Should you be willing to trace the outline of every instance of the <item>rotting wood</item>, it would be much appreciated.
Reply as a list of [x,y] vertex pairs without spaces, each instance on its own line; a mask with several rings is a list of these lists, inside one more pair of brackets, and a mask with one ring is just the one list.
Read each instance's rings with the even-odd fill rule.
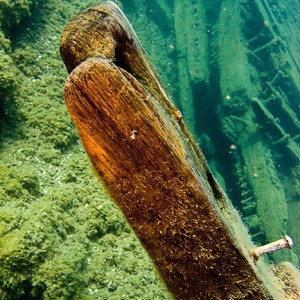
[[147,12],[151,17],[152,15],[152,20],[155,22],[162,32],[163,32],[168,36],[169,36],[172,30],[173,26],[172,11],[170,7],[170,3],[167,2],[169,1],[161,0],[152,0],[154,1],[145,2],[147,8]]
[[174,27],[176,39],[176,48],[178,69],[179,95],[180,104],[184,113],[185,121],[194,135],[197,131],[196,126],[200,121],[200,117],[194,109],[199,106],[206,93],[209,89],[208,82],[209,82],[208,53],[208,43],[207,30],[205,20],[204,4],[199,0],[191,2],[184,0],[174,0]]
[[176,117],[176,109],[169,100],[126,18],[114,3],[107,2],[88,9],[75,17],[66,27],[61,40],[61,54],[70,74],[65,84],[65,101],[86,150],[100,178],[106,185],[114,200],[118,205],[151,257],[158,271],[172,293],[178,299],[267,299],[268,295],[243,244],[239,239],[236,230],[240,221],[225,195],[211,174],[203,156],[186,129],[184,123]]

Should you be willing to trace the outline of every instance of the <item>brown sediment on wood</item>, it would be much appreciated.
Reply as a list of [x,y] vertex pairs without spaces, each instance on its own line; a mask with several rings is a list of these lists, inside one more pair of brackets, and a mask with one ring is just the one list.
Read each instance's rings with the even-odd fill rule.
[[248,259],[243,253],[231,230],[224,220],[220,206],[227,211],[231,209],[225,195],[213,178],[201,153],[181,121],[175,115],[176,110],[169,100],[126,18],[114,3],[108,2],[87,10],[79,15],[67,25],[62,38],[61,53],[70,74],[65,86],[65,100],[85,148],[99,176],[122,211],[152,259],[168,288],[177,299],[267,299],[267,294]]

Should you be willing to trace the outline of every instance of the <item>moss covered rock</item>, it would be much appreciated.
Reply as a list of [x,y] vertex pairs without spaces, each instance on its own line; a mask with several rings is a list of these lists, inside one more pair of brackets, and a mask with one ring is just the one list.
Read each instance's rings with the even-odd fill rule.
[[10,168],[5,165],[1,163],[0,164],[0,171],[1,175],[0,180],[0,206],[6,204],[4,203],[8,203],[14,199],[18,199],[22,200],[23,196],[25,199],[27,191],[23,189],[22,185],[17,176]]
[[31,14],[31,8],[33,4],[37,4],[38,2],[39,1],[31,0],[0,0],[0,23],[5,29],[9,29],[13,26],[20,24],[21,21],[25,18],[30,16]]
[[13,88],[16,83],[16,78],[14,72],[14,66],[13,61],[10,56],[7,55],[4,51],[5,50],[0,49],[0,58],[1,62],[0,77],[0,95],[4,96]]

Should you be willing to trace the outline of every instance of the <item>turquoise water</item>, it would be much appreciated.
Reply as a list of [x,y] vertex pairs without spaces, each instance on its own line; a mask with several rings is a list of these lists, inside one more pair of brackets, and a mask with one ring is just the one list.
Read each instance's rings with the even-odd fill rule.
[[[60,35],[67,22],[77,13],[99,1],[2,1],[0,5],[0,268],[0,299],[170,299],[165,287],[160,281],[152,264],[124,219],[93,172],[65,106],[63,98],[63,88],[67,73],[59,54]],[[170,96],[183,115],[183,120],[189,127],[203,151],[212,171],[243,218],[255,243],[261,245],[278,239],[285,235],[291,236],[295,244],[293,250],[283,250],[264,258],[269,263],[288,261],[299,267],[300,247],[300,224],[299,143],[300,139],[299,102],[300,79],[299,72],[299,1],[220,1],[143,1],[117,1],[127,15]]]

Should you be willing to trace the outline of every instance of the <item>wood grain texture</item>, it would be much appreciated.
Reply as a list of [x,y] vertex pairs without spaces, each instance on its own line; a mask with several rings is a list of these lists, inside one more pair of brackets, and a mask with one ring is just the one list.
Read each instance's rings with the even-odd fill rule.
[[[176,109],[168,98],[126,18],[114,3],[108,2],[88,10],[77,16],[68,24],[62,38],[61,54],[70,73],[65,85],[65,101],[86,150],[98,174],[152,259],[159,273],[176,299],[267,299],[267,294],[255,271],[235,239],[232,229],[225,221],[222,211],[228,211],[232,209],[225,195],[211,174],[204,158],[185,126],[174,113]],[[116,48],[122,49],[122,55],[116,55]]]
[[[88,60],[79,66],[71,75],[66,83],[65,97],[68,108],[80,135],[84,146],[96,170],[151,257],[172,293],[179,299],[238,299],[246,299],[251,295],[259,300],[264,298],[258,280],[252,271],[247,261],[235,247],[201,183],[187,159],[185,147],[168,122],[163,119],[143,86],[129,74],[106,60],[97,58]],[[134,139],[132,136],[134,129],[136,133]]]

